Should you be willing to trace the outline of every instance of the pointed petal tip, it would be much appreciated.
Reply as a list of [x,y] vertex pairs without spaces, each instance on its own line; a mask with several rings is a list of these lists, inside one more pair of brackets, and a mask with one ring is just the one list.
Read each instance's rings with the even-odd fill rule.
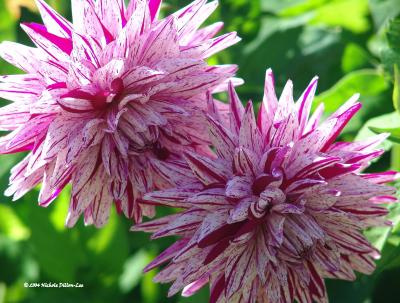
[[[246,82],[245,81],[244,79],[235,77],[234,80],[236,81],[229,81],[232,82],[233,86],[236,86],[234,87],[242,85]],[[238,71],[238,68],[237,69]]]
[[154,269],[154,268],[151,263],[147,265],[146,265],[143,270],[143,273],[147,273]]
[[249,114],[248,113],[253,111],[253,102],[251,99],[249,100],[248,101],[245,108],[245,114]]
[[210,2],[209,1],[208,5],[213,6],[215,8],[217,8],[219,5],[219,0],[214,0]]
[[310,86],[314,89],[316,90],[317,84],[318,86],[319,76],[314,76],[311,81],[309,85]]

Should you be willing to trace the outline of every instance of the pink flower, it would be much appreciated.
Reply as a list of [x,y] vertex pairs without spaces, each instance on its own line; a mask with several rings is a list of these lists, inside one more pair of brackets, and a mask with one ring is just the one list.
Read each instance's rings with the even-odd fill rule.
[[324,108],[320,106],[309,118],[310,109],[318,81],[314,79],[297,102],[293,101],[292,82],[288,81],[279,100],[275,95],[272,72],[268,69],[263,102],[256,120],[251,101],[244,109],[234,90],[230,86],[230,122],[224,124],[211,101],[208,119],[209,131],[217,156],[212,158],[190,152],[185,154],[192,171],[185,184],[172,189],[150,193],[144,197],[150,203],[182,208],[182,212],[138,225],[132,229],[153,232],[153,238],[177,235],[180,239],[155,259],[145,270],[150,270],[168,261],[168,264],[154,279],[158,282],[174,282],[168,295],[172,295],[183,288],[183,296],[189,296],[209,282],[211,291],[210,302],[228,303],[249,302],[327,302],[324,278],[355,280],[354,270],[368,274],[374,270],[374,260],[378,254],[361,233],[362,229],[373,226],[389,224],[384,217],[388,211],[378,203],[394,202],[394,189],[382,184],[394,180],[397,176],[396,172],[361,174],[360,171],[369,165],[369,161],[379,156],[383,151],[374,149],[386,136],[380,135],[363,142],[334,142],[343,128],[360,107],[355,95],[323,123],[319,122]]
[[19,198],[38,184],[42,183],[39,204],[46,207],[68,183],[72,184],[72,195],[67,225],[72,227],[83,212],[86,224],[103,225],[107,220],[111,205],[115,203],[118,211],[140,223],[142,215],[154,216],[154,207],[140,205],[142,194],[149,190],[165,188],[178,181],[164,176],[165,172],[186,166],[181,157],[182,150],[205,151],[208,144],[208,134],[203,128],[204,120],[201,113],[207,106],[206,92],[225,90],[228,80],[236,70],[235,65],[210,66],[205,63],[206,58],[239,41],[235,32],[214,38],[223,25],[219,23],[198,29],[217,6],[216,1],[206,4],[206,0],[198,0],[167,18],[158,20],[157,15],[162,0],[132,0],[126,8],[124,0],[72,0],[73,25],[41,0],[36,1],[45,25],[30,23],[21,25],[37,47],[33,48],[10,42],[0,44],[0,56],[27,73],[0,77],[0,97],[14,102],[0,109],[0,130],[12,131],[0,139],[0,153],[29,152],[26,158],[12,169],[11,184],[6,194]]

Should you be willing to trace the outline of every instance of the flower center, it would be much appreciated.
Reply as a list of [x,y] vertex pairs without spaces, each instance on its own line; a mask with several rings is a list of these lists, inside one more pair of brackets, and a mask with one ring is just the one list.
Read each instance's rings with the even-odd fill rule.
[[101,91],[99,92],[90,100],[94,108],[99,110],[104,109],[113,103],[121,98],[123,94],[124,88],[123,80],[121,78],[117,78],[112,81],[110,86],[110,90],[106,91]]
[[280,204],[286,202],[286,196],[284,192],[280,189],[276,187],[267,186],[259,196],[258,200],[254,203],[251,204],[250,209],[254,217],[258,219],[269,213],[269,212],[274,205]]

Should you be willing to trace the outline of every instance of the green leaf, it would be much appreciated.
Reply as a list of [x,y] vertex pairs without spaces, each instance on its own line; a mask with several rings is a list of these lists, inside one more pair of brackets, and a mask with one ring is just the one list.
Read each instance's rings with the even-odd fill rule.
[[390,105],[387,101],[389,90],[389,86],[382,74],[373,69],[365,69],[352,72],[348,74],[340,80],[331,88],[317,96],[313,105],[314,109],[320,103],[324,102],[326,114],[330,114],[337,110],[340,106],[356,93],[360,93],[360,101],[362,104],[362,108],[350,121],[341,134],[355,134],[364,125],[365,121],[376,115],[384,114],[392,109]]
[[393,73],[393,66],[396,65],[400,66],[400,52],[397,52],[392,49],[388,48],[387,46],[383,46],[383,48],[381,51],[380,55],[383,66],[386,72],[390,75]]
[[369,29],[368,14],[369,14],[368,3],[366,0],[337,0],[335,1],[331,1],[324,5],[318,8],[316,11],[315,17],[312,19],[311,24],[322,24],[330,26],[339,26],[354,32],[357,33],[361,33],[366,31]]
[[387,37],[389,44],[389,46],[393,49],[397,51],[400,51],[400,18],[397,18],[390,21],[387,33]]
[[281,11],[279,15],[287,17],[292,16],[297,16],[301,14],[309,13],[313,16],[310,20],[310,24],[320,24],[334,27],[338,26],[357,33],[366,32],[369,28],[368,16],[369,12],[367,0],[335,0],[331,1],[321,0],[308,0],[297,5],[289,7]]
[[367,96],[377,95],[388,88],[388,85],[383,76],[375,70],[369,69],[352,72],[348,74],[340,80],[330,89],[317,96],[314,103],[315,108],[320,102],[324,103],[326,112],[331,113],[335,111],[338,107],[356,93],[360,93],[362,99]]
[[[388,128],[396,128],[400,126],[400,121],[399,116],[396,111],[391,113],[375,117],[367,121],[358,133],[355,139],[356,141],[360,141],[372,136],[376,134],[370,128],[379,128],[382,124]],[[392,143],[386,139],[382,144],[381,147],[388,151],[392,147]]]
[[363,48],[358,45],[354,43],[351,43],[346,46],[342,59],[342,68],[343,72],[348,73],[366,66],[367,64],[368,66],[369,58],[369,54]]
[[279,1],[261,1],[261,9],[266,12],[271,12],[277,14],[291,7],[294,7],[303,3],[304,3],[304,0],[281,0]]
[[389,140],[390,140],[396,143],[400,143],[400,127],[396,128],[383,128],[370,126],[369,128],[374,132],[377,134],[386,133],[390,133],[390,135]]
[[330,1],[328,0],[309,0],[305,1],[292,2],[292,5],[285,5],[287,6],[281,8],[280,15],[283,16],[288,17],[297,16],[306,13],[311,12],[325,5]]
[[376,27],[378,29],[383,26],[388,19],[395,17],[400,13],[400,0],[369,0],[370,8],[371,13]]
[[[400,18],[396,19],[392,20],[389,23],[386,34],[386,40],[387,45],[383,45],[381,53],[381,57],[383,65],[386,71],[391,75],[394,70],[395,90],[399,81],[398,68],[400,65]],[[395,107],[397,106],[395,103]]]
[[375,231],[382,231],[380,237],[373,239],[369,238],[369,240],[372,240],[372,244],[382,251],[382,258],[378,261],[378,265],[377,274],[383,271],[391,268],[400,266],[400,226],[400,204],[393,204],[389,206],[389,212],[388,219],[392,222],[393,228],[389,227],[376,228]]

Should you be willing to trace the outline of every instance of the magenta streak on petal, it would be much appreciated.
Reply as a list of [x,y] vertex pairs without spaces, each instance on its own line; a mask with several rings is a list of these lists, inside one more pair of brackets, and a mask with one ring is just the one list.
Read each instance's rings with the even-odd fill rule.
[[218,242],[211,250],[206,257],[203,264],[206,265],[210,263],[216,259],[219,255],[221,255],[230,244],[230,240],[229,238],[225,238]]
[[264,172],[267,173],[271,173],[272,163],[277,155],[279,151],[279,148],[274,148],[269,150],[267,158],[265,162],[264,168]]
[[[311,262],[307,261],[307,264],[310,272],[313,279],[311,280],[313,281],[317,284],[315,285],[312,283],[309,284],[310,290],[311,288],[312,293],[314,293],[318,296],[322,296],[324,294],[321,294],[318,290],[319,289],[323,291],[325,290],[325,286],[322,279],[318,273],[315,269],[313,264]],[[319,286],[317,290],[317,287],[315,286]]]
[[10,90],[0,90],[0,91],[10,93],[16,93],[20,94],[33,95],[37,95],[37,93],[30,91],[26,91]]
[[108,97],[110,93],[105,91],[101,91],[99,92],[95,95],[93,95],[87,92],[77,89],[74,90],[69,92],[61,96],[62,99],[66,98],[70,98],[79,99],[90,101],[93,107],[93,109],[84,109],[86,110],[75,109],[68,106],[61,102],[57,102],[61,107],[67,111],[74,113],[81,113],[90,112],[95,109],[98,110],[104,109],[107,105],[107,97]]
[[370,209],[366,210],[360,210],[342,207],[341,210],[354,214],[359,215],[367,215],[380,216],[384,216],[388,214],[388,210],[385,208],[381,207],[377,207],[373,208],[376,210],[372,210],[372,206]]
[[297,178],[309,176],[326,167],[332,166],[335,163],[340,161],[341,159],[338,157],[327,157],[320,160],[318,160],[311,164],[305,167],[300,171],[296,174],[294,178]]
[[262,174],[261,176],[257,177],[257,179],[253,182],[252,189],[253,193],[256,195],[260,195],[263,190],[273,181],[275,181],[279,179],[279,177],[276,177],[269,174]]
[[374,183],[378,183],[379,184],[385,183],[392,182],[400,178],[400,173],[395,171],[386,171],[388,172],[376,173],[364,174],[360,176],[366,179],[374,181]]
[[[199,1],[200,0],[198,0],[194,2],[190,5],[184,10],[182,12],[178,17],[181,18],[186,14],[192,11],[194,5],[192,4],[197,4],[197,11],[191,14],[194,15],[200,10],[201,6],[198,5]],[[204,0],[201,1],[204,2]]]
[[72,51],[73,47],[72,42],[70,39],[59,37],[55,35],[48,32],[45,26],[35,23],[22,23],[26,26],[34,31],[38,34],[42,36],[49,41],[55,45],[61,50],[67,54],[70,55]]
[[303,112],[305,108],[306,102],[309,95],[316,84],[318,80],[319,79],[315,79],[308,87],[306,91],[302,100],[298,115],[299,123],[304,119],[304,120],[308,118],[307,117],[303,117]]
[[347,163],[354,163],[365,160],[365,159],[370,158],[376,158],[380,156],[384,153],[384,150],[378,150],[367,154],[361,155],[354,157],[347,161]]
[[157,73],[156,75],[152,75],[142,78],[140,78],[126,85],[128,87],[129,87],[138,82],[139,82],[139,86],[140,84],[140,82],[148,80],[155,77],[159,76]]
[[31,151],[33,149],[34,145],[35,144],[31,142],[27,144],[27,145],[19,147],[20,148],[8,150],[1,152],[1,154],[10,154],[22,152]]
[[173,258],[176,253],[176,251],[180,251],[181,249],[185,247],[188,242],[188,239],[183,239],[176,242],[161,253],[158,257],[145,267],[143,271],[146,273],[164,263]]
[[133,190],[131,182],[128,182],[126,189],[127,193],[128,201],[128,212],[129,216],[131,216],[133,215],[134,205],[135,202]]
[[[90,176],[89,177],[86,181],[85,184],[82,185],[80,190],[76,192],[76,195],[78,195],[84,187],[87,184],[91,182],[94,176],[102,164],[102,159],[100,154],[98,155],[97,156],[97,160],[95,165],[92,171]],[[72,206],[74,211],[75,210],[76,210],[77,205],[73,203]]]
[[243,224],[243,222],[238,222],[236,223],[230,224],[226,224],[208,234],[208,235],[198,242],[198,247],[200,248],[204,248],[213,244],[215,244],[221,240],[225,238],[231,237],[235,235],[236,232],[240,229]]
[[369,201],[380,204],[388,203],[392,203],[397,201],[397,198],[392,196],[375,196],[377,197],[370,198]]
[[239,105],[234,98],[236,93],[234,90],[234,87],[232,82],[230,82],[229,85],[229,94],[232,101],[231,103],[232,111],[231,111],[237,126],[240,127],[241,125],[241,120],[242,118],[239,113],[240,113],[240,111],[238,107]]
[[67,88],[67,86],[66,82],[56,82],[56,83],[49,85],[46,87],[48,91],[49,90],[54,90],[63,88]]
[[323,169],[318,172],[322,177],[326,179],[330,179],[340,175],[346,174],[357,170],[361,168],[361,164],[341,164],[337,163],[332,166],[333,167],[328,167]]
[[209,303],[217,303],[225,288],[225,279],[224,275],[222,275],[215,284],[212,290],[211,291]]
[[[98,60],[97,55],[92,47],[91,43],[89,41],[85,36],[81,35],[79,35],[85,43],[87,47],[86,47],[83,49],[87,60],[89,61],[93,61],[91,60],[92,58],[97,62],[93,62],[91,63],[95,63],[97,67],[100,67],[100,64]],[[88,50],[90,51],[91,55],[91,56],[89,55]]]
[[34,146],[32,150],[33,154],[34,153],[39,149],[41,145],[44,141],[45,140],[45,136],[44,136],[37,138],[34,144]]
[[241,236],[254,230],[254,229],[257,225],[259,223],[258,220],[248,220],[247,222],[245,221],[235,234],[234,237],[235,238],[237,238]]
[[66,74],[68,74],[68,70],[65,67],[58,63],[53,60],[50,59],[48,62],[50,65],[55,67]]
[[[321,184],[325,184],[326,182],[322,180],[318,180],[310,179],[306,182],[304,182],[294,187],[291,187],[289,190],[289,186],[293,184],[295,182],[289,182],[283,187],[281,188],[285,189],[288,189],[289,192],[291,192],[303,190],[310,187]],[[295,181],[294,179],[291,181]]]
[[71,113],[87,113],[93,111],[91,110],[81,110],[77,109],[67,106],[66,105],[61,102],[63,101],[57,101],[57,104],[64,110]]
[[49,206],[50,203],[56,198],[66,185],[70,182],[71,178],[71,176],[70,176],[67,178],[60,184],[58,186],[54,191],[52,195],[46,200],[45,201],[41,201],[39,205],[45,207]]
[[87,100],[91,100],[94,96],[91,94],[87,92],[83,91],[79,89],[75,89],[61,96],[62,100],[64,98],[71,98]]
[[348,122],[358,111],[361,107],[361,103],[357,103],[352,106],[346,111],[337,117],[337,121],[332,134],[330,134],[329,138],[321,149],[321,152],[325,152],[329,147],[335,140],[339,135]]
[[189,160],[191,162],[195,165],[197,169],[201,171],[206,173],[214,178],[220,182],[224,183],[226,181],[221,175],[217,174],[211,169],[205,165],[202,161],[200,161],[196,158],[191,155],[192,154],[186,153],[186,156]]
[[107,29],[103,24],[100,19],[99,22],[102,28],[107,45],[108,44],[115,40],[115,38],[113,36]]
[[155,18],[159,10],[162,0],[149,0],[149,5],[151,20],[153,21]]
[[71,28],[68,24],[66,24],[62,18],[63,17],[57,16],[52,10],[51,11],[47,5],[42,5],[44,4],[40,3],[41,7],[43,7],[46,11],[57,24],[62,28],[65,33],[71,37],[72,37],[72,33]]

